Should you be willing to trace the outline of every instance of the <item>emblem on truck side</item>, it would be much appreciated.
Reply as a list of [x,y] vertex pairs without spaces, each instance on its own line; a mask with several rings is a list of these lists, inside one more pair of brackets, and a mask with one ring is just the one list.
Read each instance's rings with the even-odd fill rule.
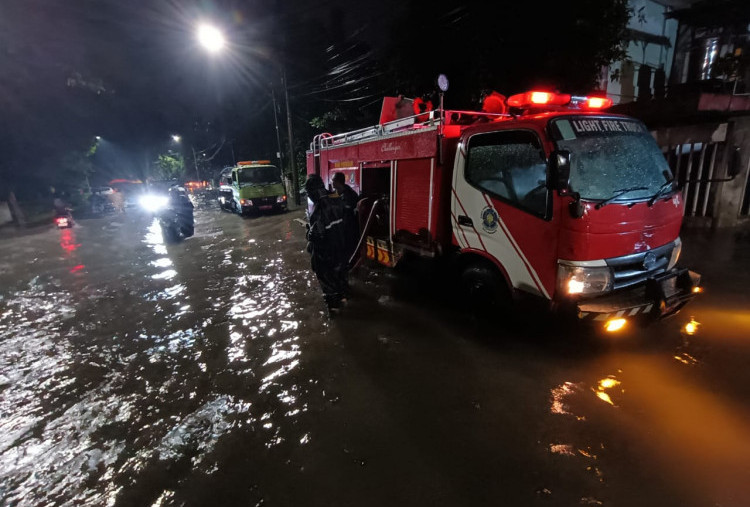
[[492,207],[488,206],[483,209],[481,214],[482,220],[482,226],[485,232],[490,233],[490,234],[495,233],[498,227],[498,216],[496,211]]

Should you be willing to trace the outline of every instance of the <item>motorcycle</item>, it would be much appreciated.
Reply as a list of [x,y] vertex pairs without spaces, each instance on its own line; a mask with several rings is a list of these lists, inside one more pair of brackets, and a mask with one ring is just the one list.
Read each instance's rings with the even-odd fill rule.
[[71,210],[67,208],[63,210],[57,210],[54,218],[54,222],[58,229],[71,228],[74,224],[72,215]]
[[175,242],[194,235],[194,216],[193,211],[194,207],[184,189],[175,186],[170,188],[167,194],[146,194],[141,199],[142,206],[153,213],[158,220],[166,241]]

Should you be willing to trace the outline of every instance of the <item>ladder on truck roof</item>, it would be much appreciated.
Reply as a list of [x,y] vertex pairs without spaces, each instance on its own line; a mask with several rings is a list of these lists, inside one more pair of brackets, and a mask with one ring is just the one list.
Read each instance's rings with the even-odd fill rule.
[[[440,124],[440,119],[439,110],[433,110],[428,112],[399,119],[386,123],[363,128],[354,131],[333,135],[327,133],[316,135],[313,140],[310,146],[310,150],[315,158],[315,160],[319,160],[319,154],[321,149],[332,147],[403,132],[436,126]],[[418,121],[418,117],[421,117],[425,115],[429,115],[428,119],[424,121]]]
[[[417,131],[421,129],[453,124],[451,118],[455,116],[471,118],[475,121],[482,117],[492,120],[510,119],[513,115],[502,113],[487,113],[475,111],[455,110],[444,110],[437,109],[385,123],[363,128],[349,132],[333,135],[329,133],[317,134],[310,145],[310,151],[313,155],[316,169],[319,169],[320,150],[391,135]],[[426,120],[420,122],[419,118],[428,115]],[[464,126],[468,126],[472,123],[459,123]]]
[[320,174],[320,151],[323,139],[329,138],[333,135],[329,133],[320,133],[322,134],[315,135],[311,144],[311,150],[313,155],[313,159],[315,174]]

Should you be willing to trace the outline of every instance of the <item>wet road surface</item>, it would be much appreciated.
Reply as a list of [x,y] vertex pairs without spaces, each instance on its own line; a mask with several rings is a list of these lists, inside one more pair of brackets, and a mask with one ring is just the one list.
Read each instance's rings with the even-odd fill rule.
[[[355,296],[341,316],[329,321],[306,252],[300,211],[245,220],[204,204],[196,210],[196,236],[179,244],[164,244],[158,225],[139,213],[79,221],[73,230],[48,230],[11,239],[0,238],[0,496],[4,505],[285,505],[744,506],[750,497],[750,351],[749,238],[685,233],[683,262],[703,273],[707,292],[676,318],[623,336],[587,337],[561,332],[535,314],[479,325],[440,294],[440,280],[408,273],[397,276],[360,270],[353,281]],[[692,319],[698,323],[692,336],[681,327]]]

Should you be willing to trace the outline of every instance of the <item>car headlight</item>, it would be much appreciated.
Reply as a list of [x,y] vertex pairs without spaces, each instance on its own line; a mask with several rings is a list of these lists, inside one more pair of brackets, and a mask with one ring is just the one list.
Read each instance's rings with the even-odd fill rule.
[[679,259],[681,252],[681,242],[680,238],[677,238],[674,243],[674,246],[669,263],[666,270],[669,270],[675,266]]
[[141,206],[148,211],[155,212],[160,210],[168,205],[169,200],[167,196],[147,194],[142,196],[139,201]]
[[611,269],[605,266],[601,267],[588,267],[563,264],[558,264],[558,271],[557,275],[558,287],[562,294],[571,296],[601,293],[611,290],[613,285],[613,275]]
[[250,199],[240,199],[240,204],[243,206],[253,206],[253,201]]
[[286,194],[281,196],[278,196],[276,201],[277,203],[281,203],[286,202],[287,198]]

